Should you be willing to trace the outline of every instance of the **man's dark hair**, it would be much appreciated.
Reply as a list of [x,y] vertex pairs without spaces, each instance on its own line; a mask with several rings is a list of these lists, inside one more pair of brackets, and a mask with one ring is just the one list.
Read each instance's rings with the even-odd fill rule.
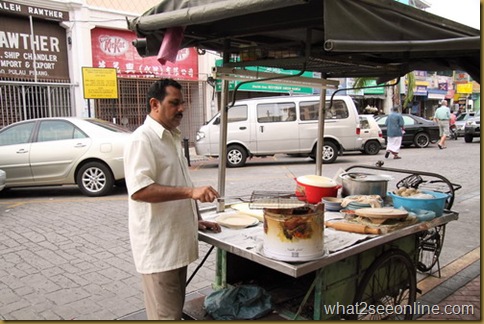
[[148,114],[151,110],[150,101],[151,98],[154,98],[160,101],[163,101],[165,96],[166,96],[166,87],[171,86],[181,90],[182,87],[181,84],[176,81],[172,79],[161,79],[156,81],[150,86],[150,87],[147,93],[147,104]]

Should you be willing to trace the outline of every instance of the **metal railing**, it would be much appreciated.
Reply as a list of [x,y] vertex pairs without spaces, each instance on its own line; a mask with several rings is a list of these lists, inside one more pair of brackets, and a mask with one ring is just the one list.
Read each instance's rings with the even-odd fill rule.
[[35,118],[50,117],[57,117],[61,116],[66,117],[74,115],[71,99],[73,96],[73,84],[65,83],[49,83],[9,81],[0,81],[0,129],[14,122]]

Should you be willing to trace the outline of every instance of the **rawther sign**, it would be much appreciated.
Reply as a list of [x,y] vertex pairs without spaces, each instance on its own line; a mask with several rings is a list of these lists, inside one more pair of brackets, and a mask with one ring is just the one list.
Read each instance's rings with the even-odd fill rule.
[[23,17],[4,16],[0,20],[0,77],[28,79],[36,77],[43,79],[48,79],[65,80],[69,79],[68,72],[68,65],[66,39],[65,30],[56,22],[37,20],[33,21],[33,38],[30,28],[29,20]]

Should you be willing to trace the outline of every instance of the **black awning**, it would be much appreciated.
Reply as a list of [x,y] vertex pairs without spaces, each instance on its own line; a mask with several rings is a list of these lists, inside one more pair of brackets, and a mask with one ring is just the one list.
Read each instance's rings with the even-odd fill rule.
[[242,67],[255,65],[321,72],[324,77],[378,77],[382,81],[393,79],[414,70],[463,70],[469,73],[473,79],[480,83],[480,31],[392,0],[249,0],[245,1],[231,0],[164,0],[141,16],[128,22],[129,29],[135,30],[140,40],[136,45],[141,56],[157,55],[167,27],[185,27],[182,47],[194,47],[222,52],[228,55],[236,55],[239,61],[225,65]]

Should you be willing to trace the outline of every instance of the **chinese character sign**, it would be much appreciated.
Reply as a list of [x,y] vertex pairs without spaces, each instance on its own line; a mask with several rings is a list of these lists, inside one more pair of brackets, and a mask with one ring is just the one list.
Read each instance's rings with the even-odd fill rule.
[[188,80],[198,80],[198,55],[195,48],[186,48],[178,51],[177,60],[173,63],[169,62],[162,66],[157,60],[156,56],[142,58],[137,52],[131,41],[136,39],[135,33],[130,31],[122,31],[103,28],[94,28],[91,33],[93,67],[102,68],[116,68],[119,77],[127,77],[170,78]]

